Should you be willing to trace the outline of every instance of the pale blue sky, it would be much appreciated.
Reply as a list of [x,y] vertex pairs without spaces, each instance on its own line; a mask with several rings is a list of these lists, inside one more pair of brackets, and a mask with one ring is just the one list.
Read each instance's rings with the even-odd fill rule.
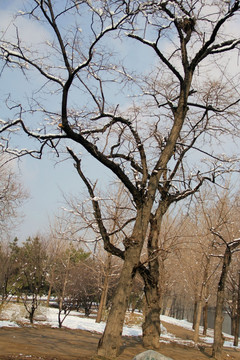
[[[19,172],[23,183],[30,196],[20,210],[21,215],[24,215],[24,219],[13,234],[18,236],[22,242],[29,236],[33,236],[40,232],[40,233],[48,231],[49,221],[54,221],[54,216],[63,205],[63,194],[75,195],[78,196],[86,190],[74,167],[71,159],[63,161],[64,157],[57,158],[56,154],[45,154],[41,160],[37,160],[27,156],[22,157],[16,164],[16,171]],[[9,93],[18,102],[24,102],[31,93],[31,85],[20,72],[5,71],[0,78],[1,100]],[[0,25],[2,29],[7,29],[11,21],[11,13],[21,8],[21,3],[27,2],[23,0],[0,0]],[[38,42],[44,36],[48,35],[43,28],[31,25],[27,20],[19,18],[20,24],[20,30],[26,40]],[[83,166],[87,172],[88,176],[94,181],[98,178],[103,178],[111,180],[111,177],[103,167],[95,161],[85,156]],[[31,140],[26,136],[23,135],[14,139],[15,144],[20,148],[31,148]],[[6,120],[7,115],[4,111],[4,106],[0,104],[1,118]],[[55,97],[51,97],[51,102]]]
[[[28,236],[33,236],[40,232],[48,231],[49,221],[53,221],[55,215],[63,205],[63,194],[73,194],[78,196],[85,191],[87,197],[86,190],[76,171],[73,166],[73,160],[62,161],[64,157],[57,158],[55,154],[45,154],[41,160],[37,160],[27,156],[23,157],[16,163],[16,168],[20,173],[22,181],[30,197],[22,207],[20,211],[24,218],[22,222],[18,227],[15,233],[21,241],[25,240]],[[29,22],[28,17],[19,17],[13,21],[12,15],[18,10],[22,9],[22,4],[27,3],[27,0],[0,0],[0,28],[6,30],[9,37],[15,36],[15,28],[11,25],[17,21],[20,36],[27,42],[31,44],[32,50],[36,43],[46,40],[51,36],[44,27]],[[22,73],[5,69],[0,78],[1,95],[3,100],[8,93],[18,103],[23,104],[31,94],[32,88],[31,81],[27,81]],[[99,178],[99,186],[101,183],[101,179],[104,179],[106,188],[106,182],[112,181],[113,177],[110,173],[94,160],[84,155],[83,167],[86,171],[88,177],[93,181]],[[143,63],[147,64],[148,51],[141,55],[141,47],[129,52],[124,48],[120,42],[116,40],[114,43],[115,48],[122,51],[122,55],[135,64],[135,69],[142,67]],[[14,138],[14,144],[19,148],[31,148],[31,140],[23,134]],[[8,115],[5,111],[3,104],[0,103],[0,117],[6,120]],[[53,95],[49,100],[49,106],[54,106],[56,99]],[[39,76],[39,88],[43,85]],[[28,124],[32,120],[28,115]],[[36,87],[36,76],[34,86]]]
[[[18,164],[25,188],[30,193],[30,197],[21,209],[21,213],[26,215],[23,222],[18,228],[17,234],[22,241],[29,236],[33,236],[38,233],[44,233],[48,231],[49,220],[53,222],[54,217],[63,206],[63,195],[80,196],[81,193],[85,192],[85,188],[82,182],[73,166],[71,159],[60,163],[56,163],[59,159],[45,155],[40,161],[26,156]],[[89,176],[94,179],[101,173],[107,175],[102,168],[100,170],[100,165],[91,160],[88,169]]]

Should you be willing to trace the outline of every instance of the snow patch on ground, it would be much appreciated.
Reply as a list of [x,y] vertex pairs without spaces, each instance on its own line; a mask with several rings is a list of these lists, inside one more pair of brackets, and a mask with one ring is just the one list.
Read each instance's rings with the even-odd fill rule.
[[[71,311],[64,321],[63,326],[70,329],[78,329],[93,332],[103,333],[105,326],[105,322],[96,323],[94,318],[89,318],[83,317],[83,314],[75,311]],[[23,306],[13,303],[6,306],[0,315],[0,327],[19,327],[21,323],[29,323],[26,311]],[[41,305],[36,315],[36,319],[45,319],[41,321],[34,321],[35,324],[39,324],[46,325],[57,328],[58,326],[58,309],[54,308],[47,308]],[[174,336],[173,334],[167,332],[167,330],[162,325],[161,330],[161,335],[160,342],[174,342],[179,344],[195,346],[194,342],[191,340],[183,340]],[[189,330],[192,330],[192,323],[185,320],[179,320],[166,316],[161,316],[161,320],[167,323],[182,327]],[[123,336],[142,336],[142,331],[141,326],[137,325],[132,326],[124,326],[123,331]],[[213,344],[213,330],[209,329],[206,336],[200,336],[200,343]],[[226,347],[233,347],[233,337],[227,334],[223,334],[226,338],[224,345]],[[200,334],[202,330],[200,327]],[[239,344],[238,348],[240,348]]]
[[8,321],[3,320],[2,322],[0,319],[0,328],[3,327],[19,327],[19,326],[16,322]]

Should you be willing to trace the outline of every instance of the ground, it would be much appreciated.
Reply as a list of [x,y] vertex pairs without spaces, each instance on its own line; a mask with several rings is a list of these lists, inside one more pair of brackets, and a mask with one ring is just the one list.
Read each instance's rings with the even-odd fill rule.
[[[26,325],[16,328],[5,327],[0,328],[0,360],[78,360],[89,360],[95,357],[98,341],[101,334],[80,330],[74,330],[63,328],[62,329],[52,328],[48,326],[34,325],[32,326]],[[188,344],[186,345],[177,343],[173,341],[167,342],[161,341],[159,352],[175,360],[206,360],[210,358],[211,350],[211,346],[206,344],[197,346]],[[118,360],[130,360],[137,354],[146,350],[142,347],[141,337],[123,337],[123,345]],[[193,331],[171,324],[163,323],[167,331],[184,340],[192,339]],[[225,348],[223,360],[240,360],[240,350],[232,348]]]

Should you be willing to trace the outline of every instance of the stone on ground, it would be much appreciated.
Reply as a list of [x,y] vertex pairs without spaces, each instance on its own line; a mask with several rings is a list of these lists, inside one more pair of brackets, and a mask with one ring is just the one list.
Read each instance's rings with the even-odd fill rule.
[[174,360],[171,358],[167,357],[164,355],[152,350],[147,350],[135,356],[132,360]]

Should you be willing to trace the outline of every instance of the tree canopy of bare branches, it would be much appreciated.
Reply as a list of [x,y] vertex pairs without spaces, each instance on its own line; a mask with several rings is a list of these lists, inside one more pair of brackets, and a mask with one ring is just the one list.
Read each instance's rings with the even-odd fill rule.
[[[224,155],[219,149],[222,142],[239,135],[239,79],[235,61],[240,43],[239,30],[233,31],[231,27],[239,18],[240,4],[238,0],[218,3],[210,0],[188,1],[99,1],[94,4],[90,1],[67,0],[60,3],[49,0],[33,0],[16,14],[12,27],[3,30],[0,44],[1,76],[15,70],[28,78],[31,90],[26,97],[8,95],[5,99],[5,119],[0,120],[1,147],[17,157],[26,154],[40,158],[46,149],[52,149],[59,157],[63,149],[73,160],[76,168],[90,195],[95,216],[106,250],[122,258],[124,262],[106,328],[99,344],[98,355],[115,357],[120,347],[120,336],[134,273],[141,268],[146,281],[145,287],[151,289],[151,299],[158,295],[157,280],[160,266],[155,255],[157,248],[162,218],[170,205],[194,194],[207,181],[219,184],[224,174],[238,170],[238,156],[226,151]],[[88,178],[82,164],[86,153],[109,170],[114,177],[124,185],[135,208],[135,217],[131,233],[123,240],[124,250],[113,244],[101,213],[101,201],[95,194],[96,187]],[[21,21],[27,21],[41,29],[43,36],[37,43],[24,37],[21,30]],[[31,138],[28,149],[15,147],[15,133],[20,132]],[[139,262],[142,249],[148,233],[148,255],[151,260],[148,267],[143,268]],[[151,342],[150,318],[145,327],[146,344]],[[154,316],[159,313],[159,307],[152,309],[153,299],[149,302],[149,310]],[[142,55],[134,58],[135,51]],[[155,328],[159,330],[159,324],[157,319]]]

